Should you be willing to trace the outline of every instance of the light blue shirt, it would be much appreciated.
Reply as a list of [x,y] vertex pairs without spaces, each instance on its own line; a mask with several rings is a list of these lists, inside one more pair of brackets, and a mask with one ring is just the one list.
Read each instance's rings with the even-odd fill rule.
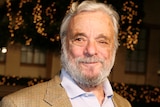
[[114,105],[112,99],[113,95],[113,91],[109,81],[108,79],[104,82],[104,86],[105,98],[102,105],[99,104],[98,100],[95,95],[91,92],[86,92],[79,87],[67,73],[64,69],[61,70],[61,74],[60,76],[62,81],[61,84],[64,88],[67,93],[68,96],[71,102],[72,106],[73,107],[114,107]]

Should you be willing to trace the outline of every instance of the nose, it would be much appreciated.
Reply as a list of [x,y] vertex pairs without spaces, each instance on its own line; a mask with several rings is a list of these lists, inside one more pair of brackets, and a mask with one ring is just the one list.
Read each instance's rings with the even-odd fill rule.
[[93,41],[89,41],[86,46],[85,49],[84,54],[85,52],[85,56],[90,57],[96,55],[97,55],[97,50],[96,43]]

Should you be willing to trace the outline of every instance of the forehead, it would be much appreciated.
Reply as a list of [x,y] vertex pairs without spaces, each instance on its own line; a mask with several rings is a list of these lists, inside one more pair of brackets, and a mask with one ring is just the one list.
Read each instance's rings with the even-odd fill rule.
[[72,31],[69,33],[85,32],[100,33],[100,32],[105,33],[111,33],[111,32],[113,33],[114,32],[113,28],[113,24],[110,16],[106,13],[102,11],[93,11],[89,12],[85,11],[86,12],[82,12],[74,16],[71,20],[69,26],[70,31]]
[[113,24],[111,18],[108,14],[101,11],[94,11],[90,12],[82,12],[74,16],[71,20],[68,27],[68,37],[73,37],[77,35],[78,34],[82,34],[87,36],[88,37],[96,37],[100,35],[104,35],[108,37],[107,38],[113,39],[114,35],[114,29]]
[[76,18],[74,19],[79,18],[85,17],[96,16],[92,18],[94,18],[96,17],[96,18],[100,17],[98,18],[103,17],[111,17],[105,12],[100,10],[96,10],[94,11],[83,11],[79,13],[78,13],[72,18]]

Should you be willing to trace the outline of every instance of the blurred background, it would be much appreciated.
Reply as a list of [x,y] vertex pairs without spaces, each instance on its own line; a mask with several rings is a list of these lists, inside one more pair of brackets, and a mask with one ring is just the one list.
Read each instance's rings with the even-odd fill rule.
[[[34,85],[38,83],[43,82],[51,78],[59,72],[61,68],[60,59],[59,61],[60,53],[60,44],[59,29],[62,19],[69,8],[72,2],[77,0],[0,0],[0,98],[10,93],[25,87]],[[111,4],[116,9],[120,16],[120,29],[119,36],[120,46],[117,53],[115,64],[112,70],[111,74],[109,78],[112,81],[113,89],[126,98],[131,102],[133,107],[138,107],[143,106],[147,107],[151,106],[158,107],[160,106],[160,13],[159,15],[160,7],[159,8],[160,1],[158,0],[150,1],[152,0],[97,0],[100,2]],[[84,0],[79,0],[80,2]]]

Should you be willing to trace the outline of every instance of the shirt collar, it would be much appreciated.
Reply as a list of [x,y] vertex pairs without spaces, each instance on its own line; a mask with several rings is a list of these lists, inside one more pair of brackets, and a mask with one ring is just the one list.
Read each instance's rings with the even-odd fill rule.
[[[65,89],[69,98],[74,98],[86,93],[86,92],[81,89],[75,82],[68,74],[63,68],[61,71],[61,73],[60,77],[62,81],[61,80],[61,84]],[[108,97],[112,97],[113,95],[113,91],[110,83],[108,79],[107,78],[105,82],[104,80],[104,87],[105,95]]]
[[113,90],[109,81],[108,78],[104,81],[104,90],[105,94],[108,98],[113,96]]
[[61,73],[60,77],[62,81],[61,84],[65,89],[69,98],[73,98],[83,94],[85,93],[75,82],[63,68],[61,71]]

